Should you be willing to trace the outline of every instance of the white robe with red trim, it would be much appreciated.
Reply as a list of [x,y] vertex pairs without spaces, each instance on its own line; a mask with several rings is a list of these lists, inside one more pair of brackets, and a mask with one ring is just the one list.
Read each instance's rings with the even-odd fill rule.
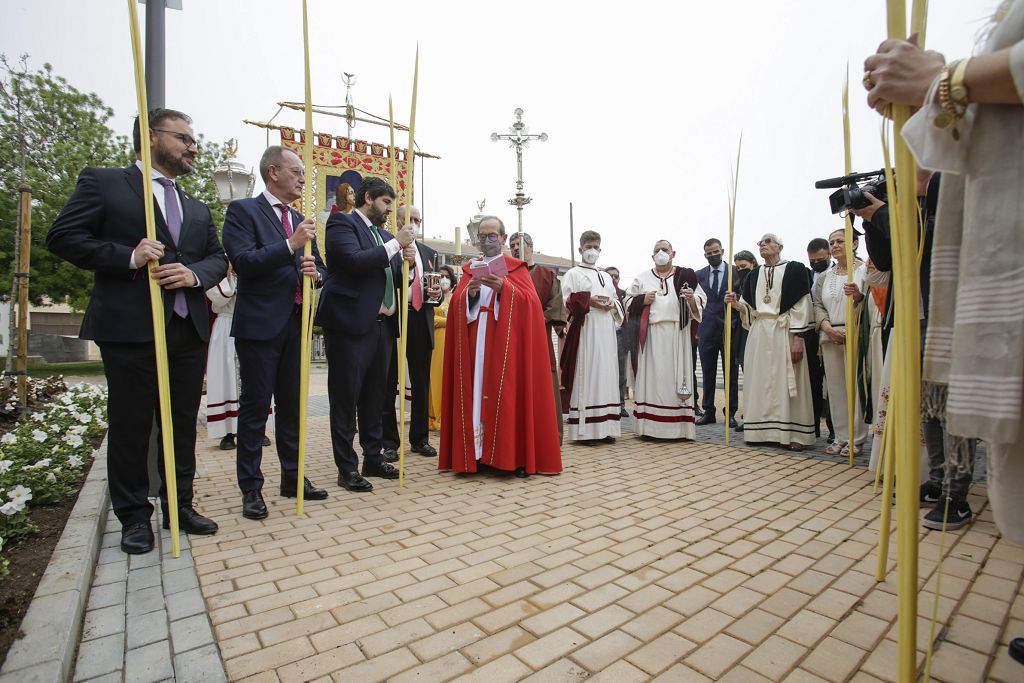
[[212,327],[208,351],[207,376],[207,398],[206,417],[208,438],[214,439],[237,433],[237,420],[239,395],[237,381],[234,338],[230,335],[235,298],[236,279],[230,275],[206,292],[217,317]]
[[692,350],[689,329],[691,320],[700,321],[707,295],[698,286],[694,293],[698,311],[695,316],[686,307],[682,327],[680,319],[680,297],[673,290],[672,276],[662,279],[650,270],[637,276],[628,293],[629,297],[643,296],[648,292],[658,293],[650,309],[648,330],[643,348],[639,351],[634,389],[636,403],[635,416],[635,431],[638,435],[664,439],[695,439]]

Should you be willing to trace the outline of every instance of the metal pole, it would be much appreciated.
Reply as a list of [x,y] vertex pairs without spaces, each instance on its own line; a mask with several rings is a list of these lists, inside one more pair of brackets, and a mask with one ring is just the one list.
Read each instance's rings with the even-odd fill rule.
[[575,246],[574,228],[573,215],[573,205],[571,201],[569,204],[570,232],[570,249],[571,263],[574,268],[575,265],[575,255],[576,251]]
[[165,63],[165,14],[166,0],[146,0],[145,78],[147,91],[147,105],[150,110],[165,107],[166,74]]
[[29,272],[31,240],[31,189],[27,184],[19,187],[20,195],[20,221],[19,236],[20,244],[17,276],[18,280],[18,337],[17,360],[17,387],[19,404],[27,406],[27,390],[28,302]]

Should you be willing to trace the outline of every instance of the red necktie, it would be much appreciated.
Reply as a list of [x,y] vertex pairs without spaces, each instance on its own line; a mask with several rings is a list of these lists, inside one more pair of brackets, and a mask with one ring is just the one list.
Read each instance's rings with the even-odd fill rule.
[[421,310],[423,302],[422,282],[419,269],[418,263],[414,263],[414,275],[412,287],[411,297],[413,309],[417,311]]
[[[293,230],[290,221],[290,210],[285,204],[279,203],[274,206],[281,210],[282,216],[282,225],[287,237],[291,237],[293,234]],[[302,301],[302,294],[301,277],[296,284],[296,289],[294,299],[294,303],[297,305],[301,305]]]

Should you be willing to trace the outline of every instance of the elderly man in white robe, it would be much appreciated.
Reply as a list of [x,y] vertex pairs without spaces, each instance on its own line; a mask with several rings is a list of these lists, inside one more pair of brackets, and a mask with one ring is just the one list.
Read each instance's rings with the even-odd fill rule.
[[767,232],[758,243],[764,264],[753,269],[745,281],[741,295],[731,292],[725,294],[725,301],[739,313],[743,327],[749,330],[744,365],[744,438],[747,443],[772,442],[798,452],[815,443],[814,421],[808,368],[804,358],[803,334],[814,328],[814,316],[810,292],[811,273],[802,263],[785,261],[781,258],[782,240],[776,235]]
[[632,366],[635,376],[635,431],[642,439],[695,439],[693,359],[690,330],[691,321],[700,321],[707,298],[692,269],[674,266],[675,251],[667,240],[661,240],[654,245],[652,257],[656,267],[637,276],[627,292],[628,324]]

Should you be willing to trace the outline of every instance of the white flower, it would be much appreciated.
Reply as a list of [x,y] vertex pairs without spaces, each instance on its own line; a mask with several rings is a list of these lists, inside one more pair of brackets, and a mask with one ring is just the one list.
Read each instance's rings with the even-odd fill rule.
[[88,424],[93,420],[93,416],[86,412],[78,414],[77,419],[81,424]]
[[51,458],[44,458],[36,463],[33,467],[36,469],[41,469],[50,466],[51,462]]
[[9,460],[0,460],[0,474],[8,472],[14,461]]
[[79,435],[84,434],[87,429],[84,425],[76,425],[68,428],[68,433],[75,434]]
[[84,442],[81,436],[77,434],[66,434],[62,440],[73,447],[77,447],[81,446]]
[[31,419],[36,422],[42,422],[45,420],[45,416],[42,412],[37,412],[32,414]]
[[14,403],[13,402],[9,402],[5,405],[4,409],[8,412],[9,412],[13,411],[16,407]]
[[81,466],[83,464],[83,460],[77,456],[73,455],[68,458],[68,464],[71,466],[76,468]]
[[47,432],[37,429],[32,431],[32,438],[37,442],[42,443],[46,441],[48,437]]
[[10,516],[24,509],[24,504],[19,502],[12,501],[0,506],[0,513]]
[[11,502],[15,502],[19,501],[23,504],[32,499],[32,490],[22,485],[17,485],[10,493],[10,498]]
[[102,429],[103,428],[107,428],[108,424],[105,420],[99,419],[97,419],[96,422],[98,426]]
[[46,481],[49,483],[54,483],[56,482],[56,478],[55,473],[51,472],[46,475]]
[[17,437],[13,433],[9,432],[0,437],[0,444],[9,445],[15,444],[17,441]]

